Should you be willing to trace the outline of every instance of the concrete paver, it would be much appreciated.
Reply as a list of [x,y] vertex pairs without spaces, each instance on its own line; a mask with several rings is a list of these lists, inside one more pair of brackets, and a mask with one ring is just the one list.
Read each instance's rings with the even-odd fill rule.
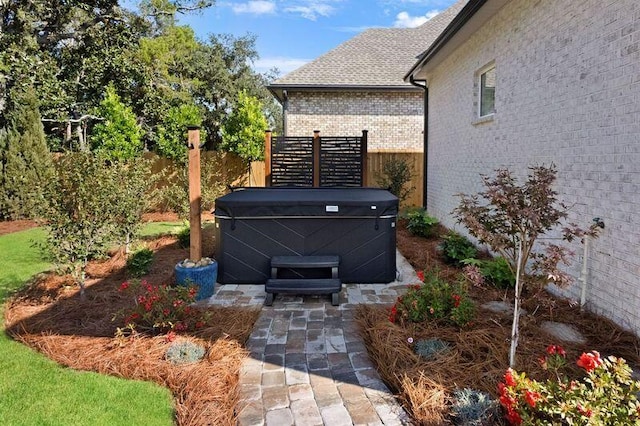
[[[301,426],[370,424],[381,425],[398,425],[409,424],[409,418],[380,378],[368,357],[365,346],[353,321],[355,308],[362,303],[390,304],[412,284],[418,280],[413,269],[398,253],[397,266],[402,280],[387,284],[344,284],[340,306],[332,306],[328,296],[277,296],[272,307],[263,307],[247,344],[250,355],[243,364],[240,375],[240,400],[238,406],[238,426],[271,425],[276,426],[296,424]],[[265,296],[264,285],[218,285],[209,303],[224,306],[263,305]]]

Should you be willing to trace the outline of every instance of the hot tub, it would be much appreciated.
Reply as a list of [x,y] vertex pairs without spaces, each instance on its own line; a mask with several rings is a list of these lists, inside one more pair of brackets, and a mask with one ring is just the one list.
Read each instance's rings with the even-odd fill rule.
[[222,284],[263,284],[271,275],[270,259],[274,256],[312,256],[339,255],[339,277],[343,283],[385,283],[393,281],[396,276],[396,221],[398,209],[398,199],[388,191],[375,188],[242,188],[217,199],[215,212],[218,271],[218,282]]

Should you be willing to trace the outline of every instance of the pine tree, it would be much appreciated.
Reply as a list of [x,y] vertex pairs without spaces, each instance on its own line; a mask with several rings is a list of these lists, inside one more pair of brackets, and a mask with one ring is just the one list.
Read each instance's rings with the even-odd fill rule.
[[0,161],[2,165],[2,177],[0,181],[2,183],[3,197],[0,201],[0,216],[4,219],[35,218],[43,201],[43,186],[51,177],[53,172],[51,155],[48,149],[38,107],[38,100],[34,89],[31,87],[20,91],[13,97],[14,101],[8,116],[8,127],[0,135]]

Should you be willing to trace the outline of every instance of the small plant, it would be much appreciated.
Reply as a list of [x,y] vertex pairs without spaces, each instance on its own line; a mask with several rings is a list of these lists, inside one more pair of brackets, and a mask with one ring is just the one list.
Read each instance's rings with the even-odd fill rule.
[[131,295],[135,303],[132,308],[121,313],[118,317],[123,317],[125,326],[132,330],[139,328],[154,334],[164,333],[173,330],[178,332],[196,330],[206,326],[207,314],[190,306],[194,301],[199,289],[195,286],[185,287],[180,286],[172,287],[165,284],[159,285],[153,285],[146,281],[132,280],[121,283],[119,291]]
[[182,248],[189,248],[190,246],[190,228],[189,226],[185,226],[177,233],[177,237],[179,245]]
[[512,369],[508,369],[504,377],[505,381],[499,384],[500,402],[506,412],[505,417],[511,425],[579,424],[584,425],[640,425],[640,405],[636,396],[640,389],[640,382],[631,379],[632,371],[624,359],[612,356],[602,359],[597,351],[583,353],[577,361],[577,365],[585,370],[587,376],[579,380],[571,380],[559,373],[559,369],[564,366],[565,353],[560,346],[548,346],[547,351],[548,356],[541,358],[542,366],[554,370],[557,376],[544,382],[540,382],[527,378],[525,373],[518,373]]
[[439,222],[437,219],[431,216],[425,211],[422,209],[412,211],[407,214],[408,221],[407,226],[408,231],[413,235],[424,237],[429,237],[434,235],[436,226]]
[[410,285],[406,294],[399,297],[390,312],[389,320],[394,323],[398,321],[422,322],[426,320],[445,319],[459,326],[463,326],[469,323],[473,317],[475,312],[474,306],[462,282],[452,285],[439,277],[435,273],[425,274],[423,285],[416,284]]
[[151,264],[153,263],[154,253],[151,249],[145,247],[135,251],[129,255],[126,265],[129,275],[133,277],[140,277],[144,275],[148,274]]
[[451,349],[449,343],[439,339],[421,339],[416,342],[413,351],[425,359],[431,359],[440,354],[445,353]]
[[194,363],[200,361],[204,356],[206,351],[203,346],[187,341],[182,341],[171,344],[167,350],[165,355],[165,359],[175,365],[181,365]]
[[460,266],[462,265],[464,260],[469,259],[474,259],[477,255],[477,248],[465,237],[455,232],[451,232],[445,236],[439,248],[446,262]]
[[462,389],[456,389],[453,393],[453,400],[451,409],[453,424],[463,426],[478,426],[493,425],[500,416],[499,404],[496,400],[492,399],[490,395],[484,392],[467,388]]
[[377,179],[377,184],[382,188],[386,188],[401,201],[405,201],[415,188],[406,186],[410,183],[413,177],[413,170],[406,160],[395,158],[393,158],[384,163],[382,173]]
[[514,288],[515,284],[515,276],[508,262],[502,257],[498,257],[494,259],[482,262],[480,267],[482,274],[485,279],[496,287],[501,289]]

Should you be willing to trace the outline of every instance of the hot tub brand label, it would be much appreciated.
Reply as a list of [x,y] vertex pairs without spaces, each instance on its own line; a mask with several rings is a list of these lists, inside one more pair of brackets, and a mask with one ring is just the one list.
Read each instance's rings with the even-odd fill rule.
[[374,210],[378,209],[377,208],[377,206],[375,205],[371,205],[371,209]]
[[339,207],[336,205],[326,205],[325,208],[326,212],[339,212]]

